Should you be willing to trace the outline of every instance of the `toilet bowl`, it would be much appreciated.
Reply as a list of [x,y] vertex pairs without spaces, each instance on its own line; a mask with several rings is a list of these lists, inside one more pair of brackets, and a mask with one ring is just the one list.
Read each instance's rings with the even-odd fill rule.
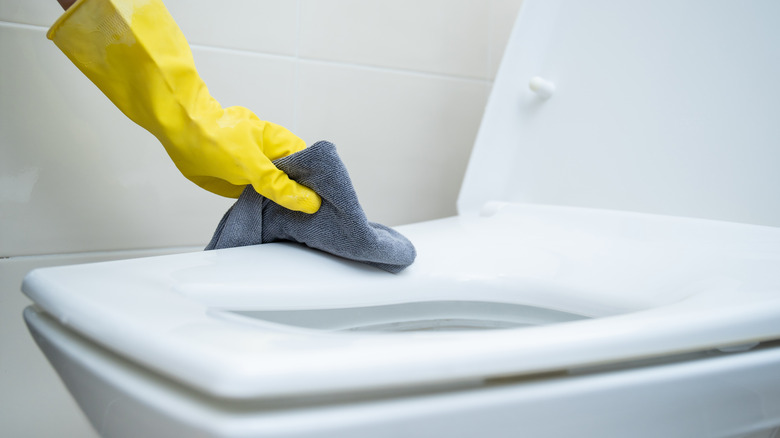
[[[41,270],[29,273],[23,288],[37,303],[24,313],[34,336],[99,432],[106,436],[488,436],[567,436],[771,436],[780,424],[780,269],[780,229],[730,223],[573,208],[509,205],[490,217],[452,218],[400,228],[417,244],[420,259],[402,274],[394,275],[285,243]],[[289,258],[307,267],[307,277],[299,278]]]
[[[725,56],[775,47],[766,37],[779,34],[768,18],[779,8],[768,2],[747,2],[718,9],[709,14],[657,2],[525,1],[498,75],[460,195],[458,216],[398,227],[418,249],[417,262],[397,276],[288,242],[141,259],[35,270],[26,277],[22,290],[36,303],[24,311],[30,331],[98,432],[104,436],[350,437],[441,436],[747,437],[772,438],[780,433],[780,228],[708,219],[732,208],[728,193],[707,203],[707,178],[723,178],[723,169],[690,168],[678,175],[669,163],[688,151],[714,150],[761,172],[763,146],[779,140],[773,121],[757,112],[777,109],[778,88],[771,80],[780,69],[776,56],[756,57],[768,65],[753,77],[764,89],[755,108],[734,105],[751,87],[734,92],[721,88],[732,72],[712,65]],[[738,43],[692,60],[675,51],[701,41],[720,41],[718,19],[727,20]],[[654,87],[695,100],[716,86],[723,107],[698,102],[707,132],[694,117],[676,124],[693,103],[659,97]],[[723,131],[727,119],[733,127],[748,119],[752,128],[750,144],[733,147]],[[696,218],[686,216],[686,196],[697,194],[704,205]],[[658,132],[638,128],[635,118],[668,127]],[[648,81],[656,73],[682,83]],[[763,207],[770,199],[757,195],[750,202]],[[659,166],[635,163],[641,158]]]

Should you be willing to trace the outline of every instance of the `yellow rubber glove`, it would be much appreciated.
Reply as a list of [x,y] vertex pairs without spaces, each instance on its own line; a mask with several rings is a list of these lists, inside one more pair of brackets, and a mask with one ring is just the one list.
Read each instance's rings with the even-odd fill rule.
[[160,0],[79,0],[52,26],[47,35],[71,60],[125,115],[157,137],[183,175],[202,188],[225,197],[238,197],[248,183],[259,193],[289,209],[311,213],[319,209],[322,200],[315,192],[291,180],[270,161],[306,148],[302,140],[283,127],[261,120],[248,109],[241,107],[223,108],[209,93],[206,86],[197,73],[189,46],[181,31]]

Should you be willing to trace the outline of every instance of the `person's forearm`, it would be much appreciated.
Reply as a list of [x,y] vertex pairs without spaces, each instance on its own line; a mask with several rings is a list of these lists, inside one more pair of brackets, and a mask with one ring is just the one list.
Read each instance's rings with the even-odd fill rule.
[[208,89],[196,70],[191,50],[183,34],[161,0],[81,0],[74,3],[52,26],[47,35],[96,86],[129,118],[158,138],[183,175],[204,189],[225,197],[238,197],[249,183],[258,193],[287,208],[308,213],[317,212],[322,200],[314,191],[293,181],[271,161],[305,149],[306,143],[287,129],[261,119],[247,108],[237,106],[224,108],[208,93]]
[[58,0],[59,4],[61,5],[64,10],[67,10],[70,6],[76,2],[76,0]]

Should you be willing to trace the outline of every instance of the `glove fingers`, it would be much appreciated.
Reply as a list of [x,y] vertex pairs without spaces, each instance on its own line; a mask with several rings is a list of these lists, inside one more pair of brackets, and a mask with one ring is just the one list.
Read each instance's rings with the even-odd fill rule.
[[310,214],[314,213],[320,208],[322,200],[320,196],[311,189],[299,184],[292,180],[282,171],[278,169],[268,160],[267,165],[263,165],[255,175],[259,176],[250,183],[258,193],[270,199],[285,208]]

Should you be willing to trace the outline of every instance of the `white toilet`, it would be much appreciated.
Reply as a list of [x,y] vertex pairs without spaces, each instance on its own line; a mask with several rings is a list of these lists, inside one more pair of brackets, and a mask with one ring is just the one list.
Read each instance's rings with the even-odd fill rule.
[[[734,162],[760,169],[780,144],[777,117],[780,112],[779,2],[688,2],[525,0],[494,87],[459,199],[459,216],[397,228],[417,245],[418,261],[398,276],[289,243],[37,270],[27,276],[22,289],[36,303],[24,312],[32,334],[98,432],[103,436],[186,437],[730,437],[777,438],[780,434],[780,228],[685,217],[686,206],[699,200],[717,216],[732,207],[729,194],[712,185],[720,172],[726,186],[741,184],[719,164]],[[765,191],[739,201],[758,210],[778,200],[778,176]]]

